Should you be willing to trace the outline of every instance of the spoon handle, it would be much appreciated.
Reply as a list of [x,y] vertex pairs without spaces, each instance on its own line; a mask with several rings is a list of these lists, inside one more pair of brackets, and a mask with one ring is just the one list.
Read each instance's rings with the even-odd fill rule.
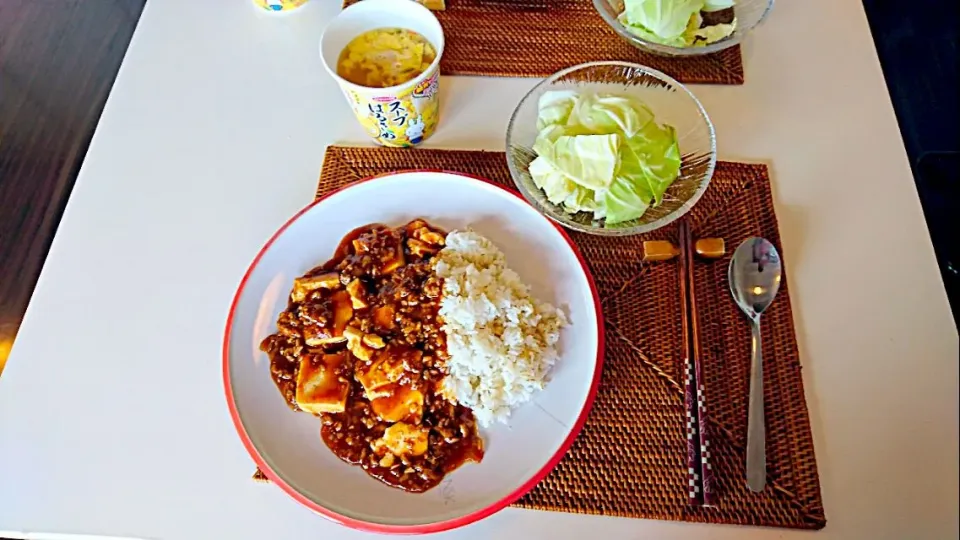
[[748,410],[748,424],[746,462],[747,482],[749,488],[756,493],[764,490],[766,478],[764,404],[763,389],[763,378],[760,321],[758,317],[752,321],[752,353],[750,387]]

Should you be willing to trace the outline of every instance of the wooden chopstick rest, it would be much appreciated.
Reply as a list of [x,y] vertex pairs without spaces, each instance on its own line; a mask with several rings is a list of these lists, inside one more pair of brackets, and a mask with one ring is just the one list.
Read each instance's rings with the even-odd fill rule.
[[433,11],[444,11],[446,7],[444,0],[416,0],[421,4]]
[[644,241],[642,245],[643,253],[642,260],[646,262],[663,261],[672,259],[680,254],[680,250],[673,244],[669,241],[663,240],[657,240],[655,241]]
[[725,255],[725,241],[721,238],[703,238],[695,241],[694,248],[695,253],[703,258],[712,259],[720,258]]
[[[668,240],[655,240],[653,241],[644,241],[642,245],[643,253],[642,261],[646,262],[653,262],[671,260],[680,254],[680,249]],[[716,259],[725,255],[725,241],[721,238],[703,238],[695,241],[694,250],[699,256],[709,259]]]

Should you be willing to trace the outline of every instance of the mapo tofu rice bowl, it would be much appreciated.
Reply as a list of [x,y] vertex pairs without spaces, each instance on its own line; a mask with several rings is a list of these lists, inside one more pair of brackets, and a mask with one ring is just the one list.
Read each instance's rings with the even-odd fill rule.
[[526,402],[546,384],[549,370],[556,361],[559,330],[568,323],[563,311],[530,295],[529,289],[506,264],[504,255],[487,239],[472,231],[447,233],[419,218],[397,228],[376,224],[359,227],[344,237],[332,258],[295,279],[287,308],[278,316],[277,331],[264,339],[259,347],[270,356],[272,377],[291,409],[320,416],[324,443],[343,461],[357,466],[386,485],[414,493],[429,490],[462,464],[483,460],[483,442],[476,429],[507,420],[513,408]]
[[[578,431],[582,413],[596,385],[588,375],[599,375],[595,357],[588,357],[572,403],[544,391],[564,369],[582,369],[565,363],[572,329],[584,324],[586,350],[597,351],[598,319],[574,316],[565,298],[541,297],[509,264],[504,251],[478,228],[459,227],[448,230],[425,218],[357,224],[327,252],[315,252],[307,270],[270,279],[267,292],[281,308],[276,316],[261,307],[254,324],[265,332],[255,339],[261,376],[272,381],[273,397],[259,397],[288,408],[283,421],[313,426],[316,442],[266,453],[258,448],[257,437],[251,433],[248,448],[271,480],[281,480],[266,454],[285,453],[280,462],[296,455],[297,468],[307,469],[318,483],[359,486],[386,499],[406,502],[382,491],[436,502],[437,512],[463,513],[455,499],[460,485],[518,482],[517,477],[546,474]],[[510,204],[522,205],[544,230],[568,243],[556,227],[511,193]],[[587,277],[574,311],[595,310],[592,284]],[[550,263],[550,255],[521,263],[524,269]],[[356,514],[355,507],[337,508],[322,504],[337,516]],[[575,252],[570,262],[581,275],[585,269]],[[542,446],[523,458],[507,454]],[[495,464],[485,470],[491,450]],[[295,485],[290,489],[315,500]],[[526,459],[530,464],[500,465]],[[334,467],[326,456],[333,456],[340,465]],[[273,445],[271,435],[258,442]],[[536,432],[541,429],[551,431],[548,438]],[[569,412],[548,412],[554,406]]]

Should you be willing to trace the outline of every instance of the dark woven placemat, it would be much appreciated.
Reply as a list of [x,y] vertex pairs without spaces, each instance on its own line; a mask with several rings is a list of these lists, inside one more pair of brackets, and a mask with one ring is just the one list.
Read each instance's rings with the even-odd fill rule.
[[[448,75],[472,75],[522,77],[544,77],[571,66],[591,61],[616,60],[639,63],[662,71],[684,83],[719,84],[744,84],[744,75],[739,45],[710,55],[691,57],[667,57],[642,52],[622,39],[603,21],[590,0],[446,0],[447,10],[435,12],[444,30],[446,45],[441,62],[441,73]],[[345,6],[360,0],[345,0]]]
[[[726,273],[730,255],[716,261],[696,261],[696,289],[704,382],[713,428],[709,451],[716,482],[717,507],[688,507],[684,400],[681,377],[683,360],[678,272],[675,262],[641,263],[641,242],[652,239],[678,240],[676,224],[645,235],[612,238],[570,233],[584,254],[599,289],[606,322],[606,354],[600,390],[584,429],[556,469],[514,505],[523,508],[643,518],[820,529],[825,523],[786,277],[775,303],[764,313],[763,334],[764,339],[768,485],[760,495],[747,490],[744,471],[749,367],[750,327],[728,295]],[[719,162],[709,189],[685,219],[689,219],[695,237],[723,237],[730,253],[747,236],[764,236],[781,248],[766,165]],[[332,146],[326,150],[317,196],[362,178],[405,169],[440,169],[475,174],[512,187],[503,152],[491,152]]]

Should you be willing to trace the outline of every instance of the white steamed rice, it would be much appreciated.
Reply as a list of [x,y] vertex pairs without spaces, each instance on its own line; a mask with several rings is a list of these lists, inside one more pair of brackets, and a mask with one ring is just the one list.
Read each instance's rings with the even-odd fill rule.
[[563,312],[548,303],[540,302],[531,296],[528,288],[514,271],[507,268],[504,254],[489,240],[471,231],[464,232],[454,231],[446,237],[446,246],[435,260],[437,275],[445,279],[440,313],[443,318],[449,356],[444,390],[461,404],[472,409],[481,427],[505,421],[513,408],[531,399],[535,392],[544,388],[551,368],[559,357],[556,349],[560,329],[568,323]]

